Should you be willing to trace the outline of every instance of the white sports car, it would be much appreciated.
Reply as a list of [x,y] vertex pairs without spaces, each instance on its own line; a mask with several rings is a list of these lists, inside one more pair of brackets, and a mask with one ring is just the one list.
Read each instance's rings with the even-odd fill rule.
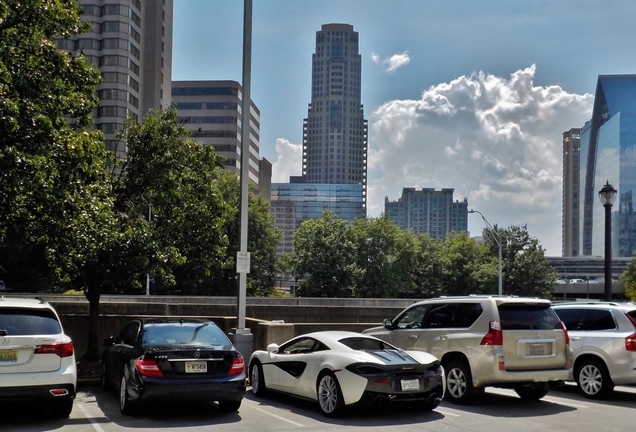
[[331,417],[341,414],[346,406],[358,403],[368,403],[381,399],[392,401],[409,402],[426,411],[430,411],[437,407],[443,398],[445,389],[444,372],[437,358],[430,354],[420,351],[406,352],[372,336],[343,331],[323,331],[298,336],[281,345],[269,344],[267,351],[257,350],[250,356],[249,375],[253,393],[260,397],[270,390],[317,401],[323,413]]

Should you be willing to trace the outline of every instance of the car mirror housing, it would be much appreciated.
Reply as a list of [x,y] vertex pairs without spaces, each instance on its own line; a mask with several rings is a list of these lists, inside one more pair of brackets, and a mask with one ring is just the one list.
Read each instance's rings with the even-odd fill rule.
[[385,319],[383,322],[384,329],[385,328],[391,330],[393,329],[393,325],[391,320],[389,319]]
[[273,343],[267,346],[267,351],[270,353],[275,353],[277,352],[279,347],[277,344]]

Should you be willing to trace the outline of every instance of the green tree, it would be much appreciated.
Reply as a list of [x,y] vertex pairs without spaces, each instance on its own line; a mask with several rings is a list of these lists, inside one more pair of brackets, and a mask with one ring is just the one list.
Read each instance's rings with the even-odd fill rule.
[[378,298],[398,296],[415,291],[412,270],[415,266],[417,254],[417,245],[414,237],[411,232],[404,232],[395,225],[387,215],[381,215],[380,217],[359,219],[355,220],[348,229],[349,237],[355,252],[354,256],[355,269],[353,273],[354,281],[354,296],[359,297],[373,297]]
[[442,256],[442,242],[433,239],[427,234],[419,234],[415,236],[416,248],[416,256],[411,271],[413,275],[413,290],[404,293],[400,297],[413,298],[427,298],[436,297],[442,294],[442,271],[443,267]]
[[625,296],[632,301],[636,301],[636,261],[632,259],[629,263],[626,269],[620,277],[621,282],[625,285]]
[[442,249],[442,272],[441,279],[442,283],[439,295],[497,294],[497,258],[493,259],[490,254],[486,245],[477,243],[464,232],[461,233],[450,233],[443,244]]
[[347,222],[337,217],[333,211],[326,210],[319,219],[305,220],[296,232],[294,238],[294,248],[296,256],[296,271],[298,276],[304,279],[300,285],[298,295],[306,297],[351,297],[352,293],[354,262],[354,247],[348,238],[347,231]]
[[[526,225],[522,226],[512,226],[507,229],[494,228],[500,233],[502,240],[503,293],[511,295],[550,298],[554,298],[556,282],[558,276],[545,255],[545,250],[536,238],[532,238],[529,234]],[[498,246],[493,236],[487,236],[486,241],[492,256],[498,257]]]

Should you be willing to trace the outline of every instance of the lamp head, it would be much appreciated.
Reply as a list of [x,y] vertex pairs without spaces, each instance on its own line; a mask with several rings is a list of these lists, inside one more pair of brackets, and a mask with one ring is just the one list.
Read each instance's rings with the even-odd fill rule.
[[599,192],[599,198],[603,206],[612,206],[615,200],[617,192],[615,188],[607,182]]

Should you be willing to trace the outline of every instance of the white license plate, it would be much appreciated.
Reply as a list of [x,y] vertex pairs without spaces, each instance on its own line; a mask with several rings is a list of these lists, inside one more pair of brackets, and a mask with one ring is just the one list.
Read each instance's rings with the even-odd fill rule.
[[206,373],[207,371],[207,362],[203,361],[199,361],[201,362],[185,362],[185,372],[188,373]]
[[545,344],[544,344],[533,343],[529,344],[529,354],[532,355],[542,355],[546,354],[546,349]]
[[401,385],[402,391],[408,391],[419,390],[420,388],[419,384],[419,380],[415,379],[411,380],[401,380]]
[[4,350],[0,351],[0,362],[17,362],[17,351],[15,350]]

